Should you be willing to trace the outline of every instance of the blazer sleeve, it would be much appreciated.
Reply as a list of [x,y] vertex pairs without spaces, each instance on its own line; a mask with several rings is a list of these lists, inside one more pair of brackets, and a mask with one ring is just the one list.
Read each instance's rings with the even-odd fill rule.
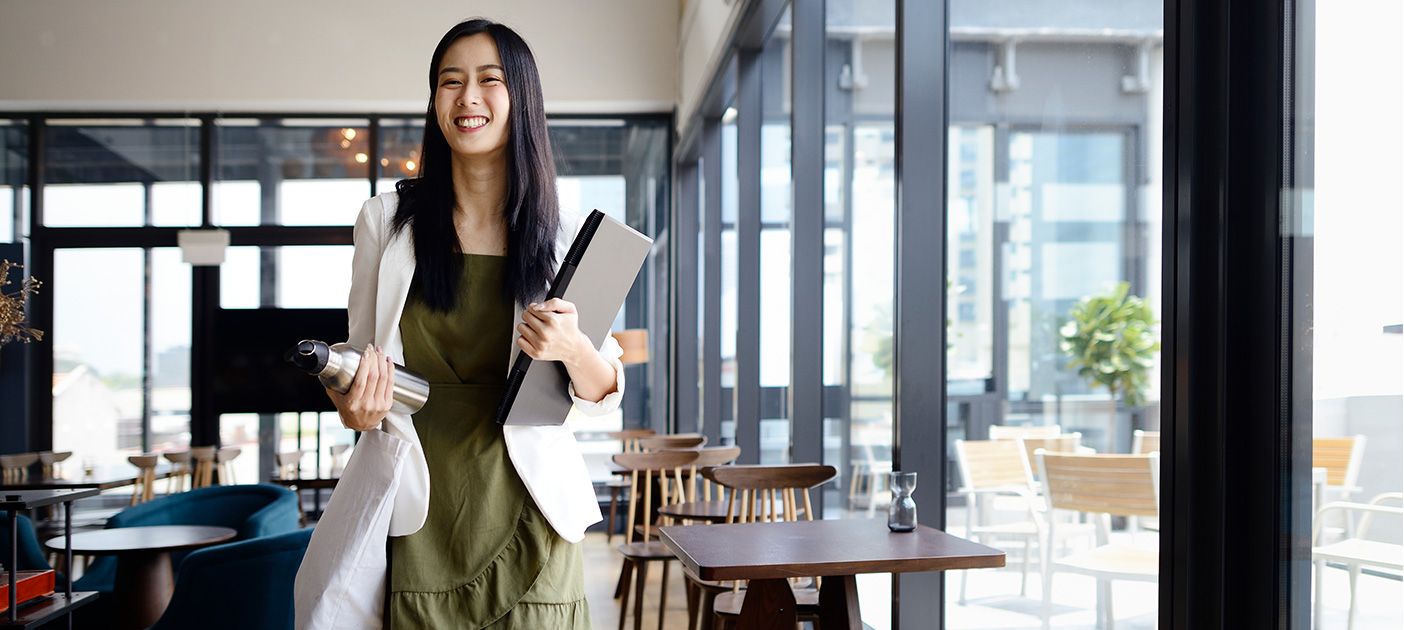
[[601,357],[614,368],[616,376],[616,390],[597,402],[584,400],[576,395],[573,381],[568,384],[568,391],[576,407],[586,416],[601,416],[615,411],[620,405],[625,387],[625,375],[621,360],[622,348],[612,335],[607,335],[600,351]]
[[382,255],[384,225],[383,206],[379,197],[369,199],[364,203],[353,229],[354,246],[351,289],[348,298],[348,343],[363,349],[374,342],[375,330],[375,312],[379,271]]

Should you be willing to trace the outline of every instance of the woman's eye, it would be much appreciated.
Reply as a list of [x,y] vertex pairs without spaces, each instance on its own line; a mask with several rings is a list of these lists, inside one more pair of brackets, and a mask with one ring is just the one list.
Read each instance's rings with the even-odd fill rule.
[[502,80],[497,77],[485,77],[482,81],[483,83],[496,82],[501,82]]
[[451,86],[458,85],[461,83],[455,79],[450,79],[443,82],[442,86]]

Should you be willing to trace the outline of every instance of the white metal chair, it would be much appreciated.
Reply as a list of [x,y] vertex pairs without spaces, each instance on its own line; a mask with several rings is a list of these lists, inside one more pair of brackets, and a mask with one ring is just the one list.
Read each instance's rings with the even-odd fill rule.
[[[1051,626],[1052,579],[1056,570],[1094,576],[1098,583],[1098,618],[1107,630],[1114,630],[1111,590],[1111,580],[1159,581],[1159,549],[1145,549],[1110,544],[1110,516],[1158,517],[1159,474],[1158,453],[1146,455],[1082,455],[1039,452],[1036,457],[1044,489],[1044,495],[1050,513],[1056,509],[1070,510],[1095,515],[1098,531],[1098,547],[1057,559],[1045,551],[1042,622],[1045,630]],[[1049,517],[1049,537],[1054,535],[1057,520]]]
[[[1312,538],[1313,544],[1312,556],[1315,566],[1315,587],[1314,628],[1323,629],[1323,585],[1324,571],[1327,562],[1345,564],[1349,576],[1350,598],[1347,620],[1347,630],[1353,630],[1356,607],[1356,587],[1362,567],[1372,567],[1404,573],[1404,545],[1367,538],[1372,518],[1377,513],[1404,517],[1404,508],[1382,505],[1388,501],[1404,501],[1404,493],[1395,492],[1378,495],[1367,504],[1344,502],[1335,502],[1323,506],[1314,517]],[[1361,513],[1359,524],[1352,534],[1342,540],[1328,544],[1322,544],[1323,523],[1327,514],[1334,511]]]
[[[998,538],[1021,538],[1024,543],[1020,596],[1026,595],[1027,579],[1032,543],[1042,537],[1042,529],[1037,521],[1038,500],[1032,487],[1032,477],[1028,461],[1019,442],[1011,440],[968,441],[957,439],[954,445],[963,486],[958,490],[966,495],[966,536],[984,544],[989,544]],[[1026,507],[1025,518],[1016,521],[1000,523],[989,523],[989,507],[996,496],[1011,496],[1023,499]],[[961,585],[958,602],[963,605],[966,601],[967,571],[961,571]]]

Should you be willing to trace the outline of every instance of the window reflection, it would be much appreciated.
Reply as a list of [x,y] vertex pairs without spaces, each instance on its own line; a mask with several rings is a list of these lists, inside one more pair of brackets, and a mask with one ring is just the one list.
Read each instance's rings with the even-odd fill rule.
[[159,119],[152,121],[116,120],[50,120],[46,130],[44,220],[49,227],[91,227],[198,226],[201,222],[202,203],[199,188],[199,121],[194,119]]
[[351,225],[369,194],[370,157],[368,121],[361,119],[335,120],[269,119],[217,119],[216,124],[216,180],[214,184],[213,222],[222,226],[275,225]]

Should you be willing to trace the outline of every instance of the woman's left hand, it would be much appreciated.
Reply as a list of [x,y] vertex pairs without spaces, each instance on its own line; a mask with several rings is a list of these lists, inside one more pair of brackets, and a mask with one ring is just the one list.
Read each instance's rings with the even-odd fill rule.
[[522,313],[522,322],[516,327],[521,336],[516,340],[519,347],[534,360],[560,361],[568,366],[578,366],[585,358],[597,353],[588,337],[579,329],[577,309],[573,303],[558,298],[554,298],[542,303],[531,303]]

